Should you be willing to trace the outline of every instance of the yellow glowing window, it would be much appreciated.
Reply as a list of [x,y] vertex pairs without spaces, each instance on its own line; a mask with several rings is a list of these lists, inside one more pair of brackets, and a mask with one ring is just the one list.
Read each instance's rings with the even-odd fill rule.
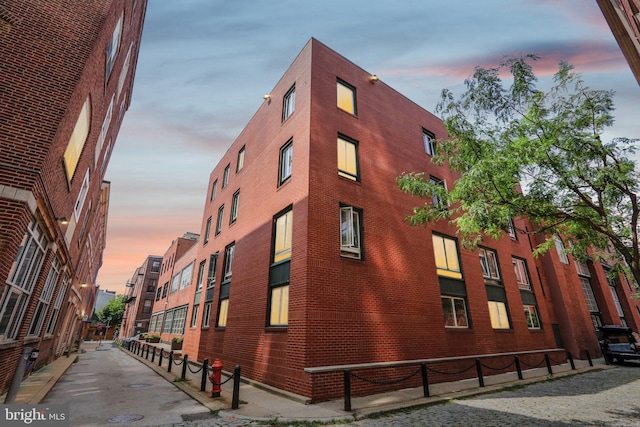
[[509,320],[507,314],[506,304],[504,302],[492,301],[488,301],[488,305],[490,316],[492,328],[497,329],[509,329],[510,327]]
[[337,106],[341,109],[350,113],[356,116],[356,107],[355,88],[343,82],[338,80],[337,83]]
[[72,179],[78,164],[79,159],[90,130],[91,110],[90,100],[88,96],[81,110],[64,154],[64,161],[67,177],[69,181]]
[[462,274],[460,268],[457,249],[457,245],[455,240],[441,236],[433,235],[432,237],[435,261],[438,275],[448,277],[460,279],[462,278]]
[[275,288],[272,289],[271,294],[270,324],[271,326],[288,325],[288,315],[289,293],[289,285]]
[[275,245],[273,263],[289,259],[291,256],[292,238],[292,209],[276,219],[275,224],[275,238],[274,247]]
[[218,317],[218,321],[217,323],[219,327],[224,327],[227,325],[228,305],[229,299],[225,299],[220,301],[219,313]]
[[339,175],[356,181],[358,180],[357,142],[342,137],[338,137],[337,142],[338,172]]

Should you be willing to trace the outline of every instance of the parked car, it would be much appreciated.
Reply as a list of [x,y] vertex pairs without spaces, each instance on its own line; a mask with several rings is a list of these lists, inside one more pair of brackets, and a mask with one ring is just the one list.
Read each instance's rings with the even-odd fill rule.
[[632,329],[624,326],[606,325],[600,327],[600,346],[606,363],[621,362],[633,359],[640,360],[640,344],[637,342]]
[[125,338],[124,342],[127,343],[129,343],[133,341],[144,341],[146,337],[147,334],[145,333],[139,333],[132,337]]

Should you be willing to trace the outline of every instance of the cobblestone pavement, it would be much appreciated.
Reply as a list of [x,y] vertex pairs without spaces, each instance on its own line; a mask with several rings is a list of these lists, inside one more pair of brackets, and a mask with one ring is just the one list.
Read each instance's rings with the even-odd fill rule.
[[[403,427],[426,426],[432,427],[469,426],[524,426],[547,427],[572,426],[640,426],[640,366],[626,365],[602,371],[596,371],[529,385],[471,398],[428,407],[410,409],[373,419],[366,419],[339,426],[376,427]],[[269,423],[236,419],[225,419],[214,416],[206,419],[186,421],[172,426],[197,427],[220,427],[289,426],[286,422],[273,422]]]

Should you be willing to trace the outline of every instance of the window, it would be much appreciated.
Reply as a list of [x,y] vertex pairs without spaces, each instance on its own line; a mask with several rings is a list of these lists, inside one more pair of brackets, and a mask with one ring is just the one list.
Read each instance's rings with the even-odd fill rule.
[[120,98],[128,72],[130,65],[131,54],[133,46],[133,43],[131,43],[126,55],[121,72],[119,77],[117,90],[118,98]]
[[555,235],[553,236],[556,249],[558,256],[561,262],[565,264],[569,264],[569,260],[563,243],[559,236]]
[[104,118],[100,133],[96,144],[95,155],[94,167],[98,167],[97,166],[99,159],[109,128],[113,113],[113,109],[115,94],[112,98]]
[[168,288],[169,282],[167,282],[163,285],[162,292],[162,298],[165,298],[167,295]]
[[62,303],[63,302],[70,279],[69,277],[65,275],[62,284],[58,290],[58,294],[55,301],[53,310],[47,327],[46,334],[53,334]]
[[106,62],[105,77],[105,81],[108,81],[116,59],[120,44],[122,30],[123,24],[123,15],[121,15],[115,27],[111,40],[107,46],[106,53]]
[[269,321],[270,326],[282,326],[288,324],[288,315],[289,293],[289,285],[272,288],[271,293],[270,318]]
[[207,219],[204,236],[204,242],[202,243],[206,243],[209,241],[210,235],[210,231],[211,227],[212,217],[210,217]]
[[60,275],[61,267],[61,263],[57,257],[55,257],[49,271],[35,311],[28,330],[27,335],[33,335],[37,336],[40,335],[45,318],[47,314],[48,308]]
[[343,136],[338,136],[337,141],[338,172],[338,175],[355,181],[359,181],[357,150],[357,141],[351,139]]
[[151,312],[152,307],[153,303],[153,300],[149,299],[145,299],[144,302],[143,310],[143,314],[150,314]]
[[187,306],[183,306],[172,310],[174,311],[173,320],[172,326],[169,333],[176,334],[184,334],[185,327],[188,308]]
[[508,233],[511,239],[513,240],[517,240],[517,236],[516,229],[513,219],[509,219],[508,226]]
[[340,244],[341,256],[350,258],[361,259],[362,255],[361,226],[361,210],[349,206],[340,208]]
[[[624,314],[615,286],[611,285],[609,287],[618,315],[621,319],[622,321],[624,318]],[[625,325],[625,323],[623,320],[623,325]]]
[[443,311],[444,315],[445,327],[458,328],[469,328],[468,319],[465,300],[463,298],[447,296],[442,296],[441,298]]
[[158,287],[158,289],[156,291],[156,296],[155,301],[159,301],[162,295],[162,287]]
[[193,305],[192,314],[190,326],[191,328],[195,328],[197,324],[197,321],[199,306],[198,304]]
[[499,301],[488,301],[489,310],[492,328],[497,329],[509,329],[510,325],[508,316],[507,312],[506,303]]
[[197,282],[196,291],[197,291],[201,290],[203,286],[204,276],[204,272],[206,265],[206,260],[204,260],[200,262],[198,270]]
[[233,194],[232,199],[232,201],[230,217],[230,224],[232,224],[237,220],[239,202],[240,190],[238,190]]
[[288,117],[292,115],[295,110],[295,83],[288,91],[285,95],[283,101],[282,122],[286,121]]
[[280,158],[279,175],[279,179],[278,184],[281,185],[285,182],[289,180],[292,174],[292,160],[293,144],[293,140],[289,140],[284,146],[280,148]]
[[13,339],[16,335],[24,314],[24,310],[32,292],[36,281],[41,269],[46,247],[48,243],[42,227],[33,218],[27,229],[23,244],[18,251],[15,261],[15,267],[9,279],[6,283],[5,290],[0,309],[0,338]]
[[581,285],[585,298],[587,306],[590,312],[594,313],[599,312],[599,308],[589,279],[585,277],[579,277]]
[[224,205],[221,205],[218,210],[217,220],[215,234],[216,235],[220,234],[220,233],[222,229],[224,210]]
[[211,190],[210,202],[211,201],[215,200],[217,191],[218,180],[217,179],[213,182]]
[[83,105],[69,140],[67,147],[63,156],[66,174],[69,181],[72,179],[79,161],[80,156],[90,131],[91,113],[90,97],[87,97]]
[[233,244],[228,245],[225,250],[224,267],[223,272],[224,270],[224,280],[229,280],[232,275],[232,268],[234,256],[235,248],[235,244],[231,243]]
[[243,168],[244,164],[245,152],[245,148],[244,146],[239,150],[238,154],[237,161],[236,173],[240,172]]
[[462,274],[459,262],[457,248],[457,243],[454,239],[434,234],[432,237],[437,274],[440,276],[458,279],[462,279]]
[[153,273],[157,273],[160,271],[161,261],[159,260],[153,260],[152,263],[151,272]]
[[170,292],[172,293],[176,292],[179,288],[180,284],[180,272],[178,272],[178,273],[174,275],[172,279],[171,288]]
[[223,177],[222,188],[224,188],[228,185],[229,179],[230,165],[227,165],[224,170]]
[[[438,194],[437,188],[432,195],[433,206],[442,209],[446,207],[445,203],[445,199],[442,194]],[[445,181],[439,178],[430,175],[430,181],[432,184],[443,188],[446,193],[446,185]]]
[[539,319],[536,307],[533,305],[523,305],[526,321],[529,329],[539,329],[541,328]]
[[157,280],[155,279],[149,279],[147,285],[147,292],[155,292],[155,289],[157,284]]
[[358,114],[357,113],[356,106],[356,101],[355,88],[352,86],[338,79],[337,82],[337,106],[341,109],[345,111],[354,115]]
[[183,289],[189,286],[191,280],[193,268],[193,262],[188,265],[182,269],[181,275],[180,288],[178,289]]
[[274,248],[273,262],[276,263],[285,260],[290,259],[291,255],[292,237],[292,210],[289,211],[281,215],[275,219]]
[[517,281],[519,289],[531,291],[532,290],[526,265],[525,261],[517,258],[513,258],[512,260]]
[[210,323],[211,302],[208,302],[204,304],[203,314],[202,323],[202,327],[204,328],[208,328]]
[[209,266],[207,280],[208,287],[213,286],[216,280],[216,269],[217,267],[218,253],[210,255],[209,264]]
[[427,154],[432,156],[436,154],[435,135],[424,128],[422,131],[423,133],[423,141],[424,147],[426,154]]
[[479,253],[481,268],[482,266],[483,277],[487,279],[491,279],[500,280],[500,275],[498,269],[497,256],[495,251],[483,248],[478,248]]
[[226,327],[227,323],[228,309],[228,302],[229,302],[228,298],[226,299],[220,300],[219,312],[218,317],[217,326],[220,327]]

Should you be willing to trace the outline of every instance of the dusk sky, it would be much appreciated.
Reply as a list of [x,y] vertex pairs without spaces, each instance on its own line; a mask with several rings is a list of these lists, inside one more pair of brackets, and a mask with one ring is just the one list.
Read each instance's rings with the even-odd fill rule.
[[163,255],[173,240],[187,232],[200,232],[209,174],[257,109],[302,48],[312,36],[433,113],[443,88],[451,89],[457,97],[462,93],[462,82],[472,74],[475,66],[496,66],[505,55],[536,54],[542,58],[533,65],[543,88],[562,60],[572,63],[591,88],[615,90],[615,128],[603,135],[606,141],[618,136],[640,138],[639,102],[640,90],[595,0],[466,0],[451,2],[423,0],[396,1],[352,0],[293,1],[149,0],[131,103],[117,139],[105,179],[112,183],[105,256],[97,281],[101,288],[123,293],[127,281],[148,255]]

